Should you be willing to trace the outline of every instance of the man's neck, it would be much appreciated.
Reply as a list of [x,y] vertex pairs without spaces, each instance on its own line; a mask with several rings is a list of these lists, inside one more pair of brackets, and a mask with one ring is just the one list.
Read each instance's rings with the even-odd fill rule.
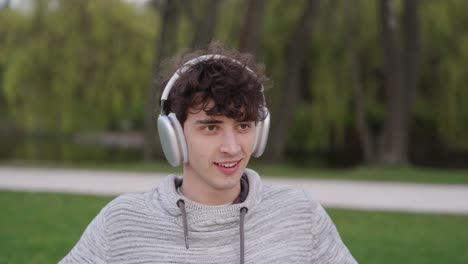
[[180,186],[180,190],[183,195],[189,199],[198,203],[208,205],[223,205],[230,204],[239,196],[241,189],[240,181],[234,188],[217,190],[209,187],[196,181],[190,180],[192,178],[188,177],[183,180],[182,186]]

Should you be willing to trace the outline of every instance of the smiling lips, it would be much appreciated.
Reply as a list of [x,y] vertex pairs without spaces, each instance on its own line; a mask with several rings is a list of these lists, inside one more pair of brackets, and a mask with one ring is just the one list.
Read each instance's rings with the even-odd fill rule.
[[214,163],[217,167],[220,170],[224,173],[227,174],[231,174],[233,173],[239,168],[241,159],[236,161],[231,161],[219,163],[215,162]]

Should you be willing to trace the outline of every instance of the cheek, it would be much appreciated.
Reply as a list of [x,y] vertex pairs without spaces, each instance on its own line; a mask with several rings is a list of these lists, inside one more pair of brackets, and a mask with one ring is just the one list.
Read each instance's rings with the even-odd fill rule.
[[213,141],[208,140],[202,137],[198,137],[200,138],[191,138],[190,140],[186,140],[187,144],[189,161],[192,160],[192,161],[199,160],[207,159],[213,150],[214,145],[215,145]]
[[245,150],[252,153],[255,142],[256,134],[254,133],[250,133],[246,135],[242,139],[242,145],[243,145]]

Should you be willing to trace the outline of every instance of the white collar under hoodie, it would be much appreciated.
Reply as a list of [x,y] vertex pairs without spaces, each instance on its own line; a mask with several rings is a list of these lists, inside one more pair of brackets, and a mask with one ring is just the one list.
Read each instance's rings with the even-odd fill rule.
[[170,175],[151,191],[143,193],[132,193],[121,195],[106,205],[89,225],[78,242],[69,253],[60,263],[257,263],[341,263],[357,263],[342,241],[329,217],[319,203],[312,199],[301,189],[289,186],[262,184],[260,177],[252,170],[246,169],[245,174],[248,183],[247,187],[248,193],[240,202],[219,206],[209,206],[197,203],[182,196],[176,191],[181,179],[174,175]]

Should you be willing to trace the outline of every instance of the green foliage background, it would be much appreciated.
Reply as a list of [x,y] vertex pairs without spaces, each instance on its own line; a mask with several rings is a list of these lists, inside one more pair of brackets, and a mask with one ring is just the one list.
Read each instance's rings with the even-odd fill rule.
[[130,119],[143,114],[143,104],[145,93],[150,84],[155,40],[158,30],[157,14],[148,10],[137,11],[129,4],[118,1],[75,1],[59,1],[55,8],[46,7],[48,1],[37,1],[32,12],[25,13],[20,10],[10,10],[2,11],[0,24],[13,26],[3,27],[6,40],[2,43],[4,71],[3,90],[9,116],[28,131],[58,131],[65,133],[86,129],[106,129],[111,124],[120,120]]
[[[144,113],[145,95],[154,78],[153,66],[161,19],[160,11],[148,5],[142,8],[120,0],[87,1],[75,0],[39,1],[27,1],[29,8],[3,8],[0,13],[0,119],[12,122],[27,132],[49,132],[69,134],[81,131],[117,129],[142,129]],[[382,126],[385,110],[382,94],[383,62],[376,1],[353,0],[351,12],[345,0],[323,1],[315,21],[314,32],[307,54],[307,85],[301,88],[301,102],[294,108],[281,104],[280,91],[285,88],[285,50],[306,2],[305,0],[293,1],[270,0],[266,2],[261,43],[257,57],[267,65],[267,71],[272,80],[272,88],[268,93],[272,114],[290,109],[295,112],[294,123],[287,143],[290,148],[306,150],[324,149],[334,145],[347,145],[346,136],[355,126],[351,85],[351,66],[348,50],[351,43],[356,49],[369,120],[373,128]],[[466,71],[468,59],[468,18],[464,13],[468,8],[468,2],[462,0],[420,1],[419,9],[422,41],[418,87],[411,119],[413,131],[433,135],[450,149],[468,150],[468,75]],[[225,1],[221,4],[215,38],[232,46],[237,45],[248,1]],[[195,33],[194,26],[182,4],[177,26],[175,47],[178,52],[188,48]],[[350,39],[345,39],[350,22],[355,30]],[[193,3],[191,13],[200,15],[201,9]],[[400,18],[402,1],[397,1]]]

